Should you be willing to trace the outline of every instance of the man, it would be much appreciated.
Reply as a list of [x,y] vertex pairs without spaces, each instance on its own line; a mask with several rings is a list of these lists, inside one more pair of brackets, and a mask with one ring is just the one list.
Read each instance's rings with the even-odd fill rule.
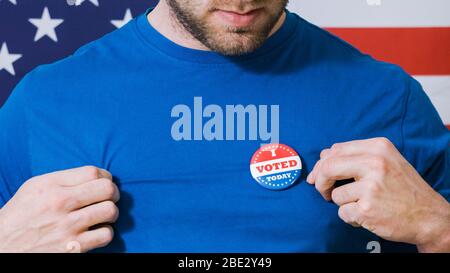
[[[88,251],[109,245],[101,251],[153,252],[367,252],[368,243],[378,242],[381,252],[418,250],[422,252],[450,252],[450,136],[421,86],[398,67],[376,61],[335,37],[286,10],[287,0],[269,1],[165,0],[122,28],[81,48],[72,56],[53,64],[38,67],[23,79],[0,112],[0,194],[3,207],[0,211],[0,251]],[[273,191],[258,185],[249,172],[250,158],[263,144],[278,142],[289,146],[300,155],[302,173],[291,187]]]

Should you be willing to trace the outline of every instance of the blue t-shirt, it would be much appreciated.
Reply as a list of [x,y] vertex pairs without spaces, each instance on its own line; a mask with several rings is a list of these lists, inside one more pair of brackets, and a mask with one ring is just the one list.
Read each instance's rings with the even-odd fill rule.
[[[404,156],[431,185],[448,199],[450,195],[450,135],[419,83],[397,66],[376,61],[341,40],[290,12],[282,27],[257,50],[247,55],[228,57],[212,52],[184,48],[165,38],[150,25],[143,14],[119,29],[83,47],[71,56],[55,63],[37,67],[20,82],[0,112],[0,206],[8,201],[27,179],[40,174],[92,164],[110,170],[121,191],[120,217],[115,226],[116,238],[104,251],[158,252],[367,252],[366,247],[369,241],[382,241],[382,252],[415,247],[386,242],[362,228],[355,228],[338,219],[338,205],[325,201],[314,187],[304,181],[318,159],[320,151],[334,143],[382,136],[390,139]],[[300,154],[303,165],[302,175],[292,187],[281,191],[269,190],[258,185],[251,176],[249,166],[252,155],[264,143],[279,141],[293,148]],[[257,122],[247,119],[242,130],[236,125],[241,117],[227,114],[229,108],[244,109],[244,117],[257,116]],[[212,126],[209,122],[213,117],[217,118]],[[233,116],[235,126],[229,125]]]

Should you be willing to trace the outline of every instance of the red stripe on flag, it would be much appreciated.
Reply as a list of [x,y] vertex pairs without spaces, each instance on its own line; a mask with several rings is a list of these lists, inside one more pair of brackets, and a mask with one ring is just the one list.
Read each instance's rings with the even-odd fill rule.
[[443,27],[441,28],[326,28],[331,32],[357,47],[362,51],[371,55],[377,59],[397,64],[404,68],[409,73],[415,75],[450,75],[450,27]]
[[446,126],[450,131],[450,125],[446,125]]

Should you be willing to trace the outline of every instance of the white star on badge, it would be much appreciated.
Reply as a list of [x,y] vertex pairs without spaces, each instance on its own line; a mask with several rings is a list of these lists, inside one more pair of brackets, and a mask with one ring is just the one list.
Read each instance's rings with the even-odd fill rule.
[[129,10],[128,8],[125,13],[124,18],[121,20],[111,20],[111,24],[113,24],[116,28],[120,28],[126,24],[131,20],[133,19],[130,8]]
[[12,75],[14,76],[15,74],[13,63],[22,57],[22,54],[10,54],[7,46],[6,42],[4,42],[0,50],[0,72],[4,69]]
[[[75,0],[75,5],[78,6],[82,4],[82,3],[86,1],[87,0]],[[90,2],[96,6],[97,6],[98,8],[99,4],[98,0],[89,0],[89,2]]]
[[45,7],[41,18],[33,18],[29,19],[29,22],[33,24],[33,25],[37,27],[37,31],[35,35],[34,40],[35,42],[41,39],[42,37],[47,36],[51,39],[56,42],[58,41],[55,29],[58,26],[65,20],[61,19],[52,19],[50,16],[49,11],[47,7]]

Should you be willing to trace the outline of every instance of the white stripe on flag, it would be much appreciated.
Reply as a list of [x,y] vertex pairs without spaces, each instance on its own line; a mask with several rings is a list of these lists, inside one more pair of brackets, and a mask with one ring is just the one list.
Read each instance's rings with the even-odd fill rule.
[[313,23],[323,27],[446,27],[450,26],[450,0],[292,0],[287,8]]
[[415,76],[414,78],[418,80],[422,85],[425,91],[430,98],[433,104],[439,113],[442,119],[445,124],[450,124],[450,76]]

